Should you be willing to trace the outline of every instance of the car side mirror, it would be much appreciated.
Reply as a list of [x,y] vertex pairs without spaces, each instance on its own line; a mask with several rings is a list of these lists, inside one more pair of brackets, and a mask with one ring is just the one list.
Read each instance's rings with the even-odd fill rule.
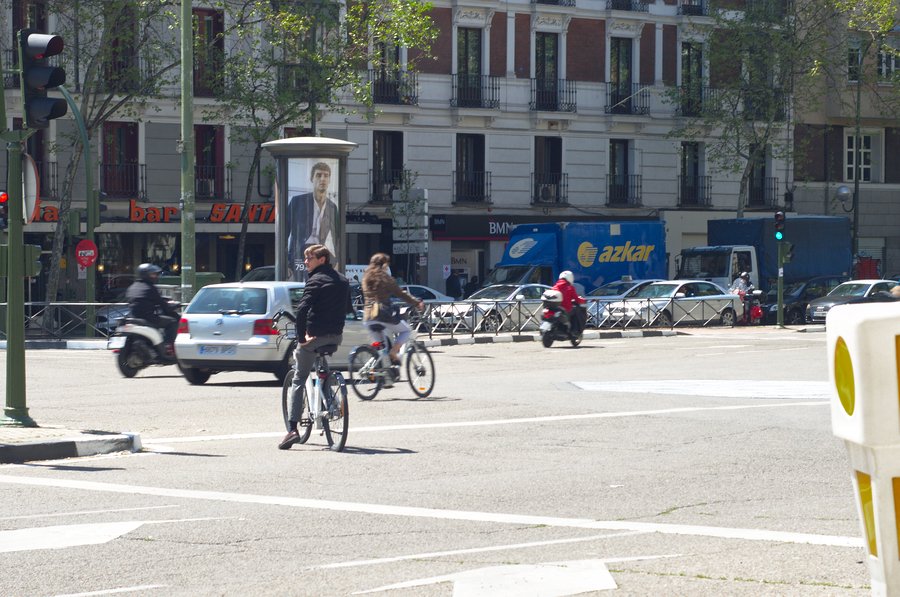
[[519,301],[525,300],[525,298],[524,294],[517,294],[515,298]]
[[687,295],[683,292],[679,292],[674,295],[674,298],[685,298],[686,296]]

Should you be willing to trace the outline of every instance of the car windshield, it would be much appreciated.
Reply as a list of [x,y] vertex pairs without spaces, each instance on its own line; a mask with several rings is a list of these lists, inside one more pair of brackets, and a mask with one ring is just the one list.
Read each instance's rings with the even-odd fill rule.
[[528,265],[526,266],[500,266],[493,270],[485,281],[485,285],[500,284],[508,282],[520,282],[533,267]]
[[615,296],[623,294],[632,286],[633,286],[635,282],[615,281],[596,288],[590,292],[588,296],[600,297],[607,296]]
[[263,267],[256,268],[247,273],[241,280],[242,282],[253,281],[275,281],[275,275],[274,266],[261,266]]
[[195,314],[229,313],[242,314],[265,314],[267,309],[267,292],[265,288],[224,287],[204,287],[198,293],[186,310],[186,313]]
[[467,300],[490,300],[505,299],[515,291],[517,287],[512,285],[498,285],[484,288],[471,295]]
[[828,296],[838,297],[857,296],[864,296],[870,285],[862,283],[845,283],[836,287],[830,292]]
[[668,298],[673,296],[679,287],[677,284],[650,284],[642,289],[631,297],[636,299],[659,298]]
[[[806,283],[807,282],[796,282],[785,287],[783,291],[783,296],[788,296],[799,295],[802,291]],[[777,288],[771,288],[766,295],[768,301],[773,302],[777,301]]]

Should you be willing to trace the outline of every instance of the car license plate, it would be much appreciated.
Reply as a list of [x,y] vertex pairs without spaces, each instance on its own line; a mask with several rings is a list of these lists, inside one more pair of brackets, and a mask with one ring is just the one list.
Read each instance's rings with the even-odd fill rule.
[[204,355],[209,355],[232,356],[236,354],[236,347],[232,345],[199,345],[199,354]]
[[125,343],[125,336],[113,336],[108,339],[107,349],[111,350],[124,348]]

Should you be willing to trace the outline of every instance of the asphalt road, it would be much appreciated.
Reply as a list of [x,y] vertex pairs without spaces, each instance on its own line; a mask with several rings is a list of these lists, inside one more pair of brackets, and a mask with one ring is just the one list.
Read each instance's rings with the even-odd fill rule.
[[432,398],[417,400],[407,386],[385,391],[370,403],[351,398],[349,445],[344,453],[331,453],[317,434],[305,445],[281,452],[280,388],[270,375],[221,374],[202,387],[189,386],[172,368],[157,368],[129,381],[118,376],[112,356],[101,351],[28,351],[28,405],[39,424],[142,434],[145,452],[0,467],[0,594],[18,596],[92,594],[189,595],[520,595],[866,595],[870,592],[845,449],[830,433],[824,334],[735,328],[664,337],[588,341],[578,349],[526,343],[461,346],[436,349],[437,387]]

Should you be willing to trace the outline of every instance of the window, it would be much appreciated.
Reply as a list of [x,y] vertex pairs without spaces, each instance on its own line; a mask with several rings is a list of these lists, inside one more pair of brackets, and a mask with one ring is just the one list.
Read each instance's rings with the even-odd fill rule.
[[697,142],[682,142],[680,154],[679,205],[695,206],[708,204],[709,192],[709,182],[701,173],[701,159],[702,153],[701,144]]
[[889,46],[885,46],[880,49],[878,53],[878,76],[880,81],[888,81],[893,79],[897,71],[898,63],[897,49]]
[[610,85],[609,112],[631,114],[633,72],[632,63],[632,39],[612,37],[610,41]]
[[565,177],[562,173],[562,139],[558,137],[549,137],[539,136],[535,138],[534,155],[534,182],[533,197],[535,203],[564,203],[566,199]]
[[196,9],[193,11],[195,34],[194,70],[194,91],[197,96],[212,96],[221,88],[224,59],[224,20],[222,11],[203,9]]
[[101,175],[102,190],[107,196],[115,198],[138,198],[139,194],[138,133],[138,124],[125,122],[105,122],[103,127]]
[[558,65],[558,35],[554,33],[537,32],[535,36],[535,89],[536,93],[535,106],[537,110],[556,111],[558,104],[558,88],[559,84]]
[[195,125],[194,130],[196,147],[195,148],[195,194],[197,199],[213,199],[222,200],[227,199],[228,194],[225,187],[224,148],[224,132],[222,126],[204,125]]
[[845,154],[845,181],[851,182],[855,180],[857,168],[857,155],[860,176],[859,182],[872,182],[872,154],[873,142],[872,135],[868,134],[861,134],[858,151],[856,151],[856,139],[854,135],[847,135],[845,145],[846,149]]
[[848,82],[854,83],[859,81],[862,56],[862,50],[858,41],[851,43],[847,50],[847,76]]
[[374,131],[373,136],[373,146],[372,195],[373,201],[386,202],[392,201],[393,191],[400,188],[402,182],[404,158],[403,153],[403,132],[389,131]]
[[457,72],[458,82],[457,87],[458,105],[464,107],[480,107],[482,98],[482,82],[481,78],[482,66],[482,29],[460,28],[457,35]]
[[489,200],[489,173],[485,172],[485,140],[484,135],[476,134],[457,134],[456,145],[455,201],[480,202]]
[[629,144],[628,140],[620,139],[611,139],[609,149],[609,165],[608,202],[611,204],[627,204],[629,200]]
[[703,87],[703,64],[702,45],[697,43],[687,43],[682,43],[681,58],[682,79],[681,94],[682,99],[681,106],[681,114],[688,116],[698,115],[701,111],[701,106]]

